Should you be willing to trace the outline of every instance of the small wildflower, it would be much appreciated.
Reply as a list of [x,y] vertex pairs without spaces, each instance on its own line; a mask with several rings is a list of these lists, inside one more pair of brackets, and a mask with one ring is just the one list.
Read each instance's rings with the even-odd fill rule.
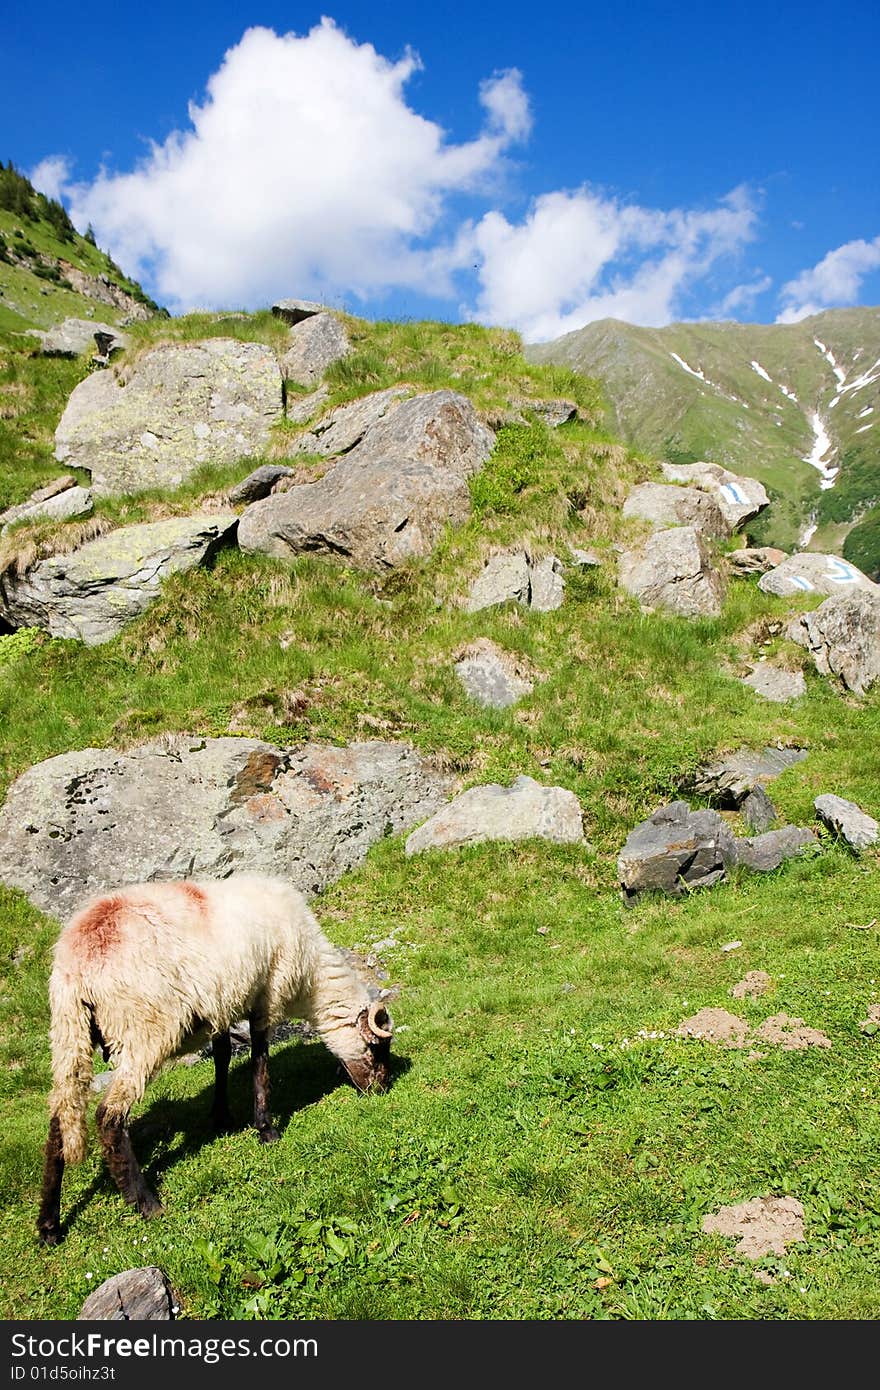
[[94,1276],[92,1272],[88,1271],[90,1272],[86,1272],[85,1276],[87,1280],[92,1280]]

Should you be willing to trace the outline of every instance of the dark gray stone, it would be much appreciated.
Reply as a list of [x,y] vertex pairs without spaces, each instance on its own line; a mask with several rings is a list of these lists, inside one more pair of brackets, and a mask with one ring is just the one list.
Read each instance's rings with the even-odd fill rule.
[[232,487],[227,494],[228,501],[233,505],[248,504],[268,496],[274,486],[281,478],[292,476],[294,470],[285,465],[267,465],[260,466],[239,483]]
[[692,811],[687,802],[677,801],[661,808],[631,831],[618,858],[618,875],[625,901],[630,902],[644,891],[657,891],[676,897],[694,888],[710,886],[724,878],[728,867],[736,862],[735,840],[731,830],[717,812],[710,810]]
[[755,786],[764,786],[807,756],[806,749],[793,748],[781,749],[768,746],[760,752],[745,747],[698,770],[688,787],[698,794],[713,800],[723,807],[737,807]]
[[311,317],[324,313],[326,308],[322,303],[293,298],[287,298],[278,301],[271,306],[272,314],[281,319],[289,325],[293,326]]
[[786,826],[781,829],[771,831],[752,837],[735,840],[737,863],[751,871],[766,872],[775,870],[785,860],[798,854],[809,845],[815,845],[817,839],[811,829],[795,826]]
[[741,813],[745,823],[752,834],[760,834],[769,830],[778,816],[776,808],[764,789],[762,785],[756,785],[746,796],[741,804]]
[[814,806],[821,820],[833,831],[840,836],[853,848],[857,850],[868,848],[877,843],[880,832],[878,822],[864,812],[854,803],[833,794],[824,794],[815,798]]
[[165,1275],[158,1267],[150,1266],[125,1271],[106,1280],[87,1298],[76,1320],[122,1320],[139,1322],[173,1320],[176,1308],[173,1292]]

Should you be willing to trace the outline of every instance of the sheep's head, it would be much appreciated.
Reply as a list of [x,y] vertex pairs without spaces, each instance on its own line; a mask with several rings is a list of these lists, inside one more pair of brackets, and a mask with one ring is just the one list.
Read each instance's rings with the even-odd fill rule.
[[341,1057],[341,1061],[350,1079],[359,1091],[384,1091],[390,1083],[390,1050],[393,1033],[393,1024],[382,1000],[375,1000],[363,1008],[352,1026],[353,1055]]

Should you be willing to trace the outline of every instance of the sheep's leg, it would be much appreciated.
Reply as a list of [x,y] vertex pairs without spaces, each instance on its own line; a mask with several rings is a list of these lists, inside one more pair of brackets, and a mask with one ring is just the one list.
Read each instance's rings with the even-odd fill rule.
[[226,1029],[223,1033],[215,1034],[212,1039],[212,1051],[215,1068],[215,1094],[210,1116],[215,1127],[219,1130],[230,1130],[236,1126],[228,1105],[228,1077],[231,1054],[231,1042],[229,1033]]
[[55,1246],[60,1240],[60,1201],[64,1164],[63,1149],[60,1122],[57,1115],[53,1115],[50,1122],[48,1137],[45,1149],[45,1161],[41,1200],[37,1225],[39,1239],[46,1245]]
[[268,1029],[256,1026],[254,1015],[250,1017],[252,1071],[254,1091],[254,1124],[258,1132],[261,1143],[270,1143],[279,1139],[279,1134],[272,1124],[269,1102],[270,1091],[268,1067]]
[[115,1112],[109,1114],[103,1103],[96,1111],[96,1120],[104,1156],[113,1179],[126,1201],[137,1208],[142,1216],[149,1217],[162,1213],[162,1207],[157,1195],[149,1188],[133,1151],[125,1116]]

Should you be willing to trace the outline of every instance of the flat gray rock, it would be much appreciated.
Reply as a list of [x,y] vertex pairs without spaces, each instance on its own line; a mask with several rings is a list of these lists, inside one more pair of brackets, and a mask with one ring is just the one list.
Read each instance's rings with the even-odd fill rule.
[[850,690],[862,696],[880,679],[880,593],[863,590],[830,597],[816,609],[794,619],[785,635],[809,650],[817,669],[821,674],[836,677]]
[[768,831],[778,817],[777,809],[761,784],[754,786],[742,801],[740,808],[743,819],[749,830],[754,835],[761,834]]
[[850,562],[839,557],[815,552],[800,552],[788,557],[759,580],[758,587],[764,592],[780,596],[789,596],[804,592],[831,595],[849,593],[859,590],[880,595],[880,588]]
[[562,605],[565,591],[564,568],[560,560],[555,555],[549,555],[530,565],[529,575],[530,583],[528,605],[532,610],[540,612],[554,611]]
[[724,558],[733,575],[745,577],[757,574],[763,574],[777,567],[788,557],[786,552],[772,547],[750,547],[728,552]]
[[465,604],[466,612],[476,612],[511,600],[536,611],[553,611],[562,605],[565,590],[564,565],[555,555],[548,555],[535,562],[525,549],[496,553],[488,558],[482,571],[472,583]]
[[775,748],[767,745],[761,752],[744,747],[699,769],[692,780],[692,790],[701,795],[714,800],[723,806],[737,807],[755,786],[765,786],[807,756],[806,750],[799,748]]
[[0,614],[11,627],[35,626],[54,636],[81,640],[87,645],[99,645],[113,638],[124,626],[157,599],[163,581],[172,573],[182,572],[209,561],[220,546],[230,541],[238,518],[231,511],[179,517],[117,529],[66,554],[59,554],[41,561],[21,576],[8,571],[0,580]]
[[578,418],[579,410],[576,402],[566,398],[540,399],[516,398],[508,402],[514,410],[535,413],[549,428],[556,428]]
[[351,344],[345,329],[339,319],[333,313],[321,313],[301,320],[290,331],[290,345],[280,359],[280,366],[284,379],[308,386],[318,386],[331,364],[351,353]]
[[330,393],[329,386],[321,385],[315,390],[304,395],[295,395],[289,389],[286,396],[285,415],[287,420],[296,424],[304,424],[311,420],[324,405],[329,397]]
[[623,508],[624,517],[645,520],[656,528],[691,526],[709,538],[720,539],[730,534],[730,529],[713,497],[697,488],[646,482],[635,486],[625,501]]
[[533,682],[520,673],[519,664],[512,655],[486,639],[480,639],[468,647],[455,667],[456,673],[467,694],[484,707],[501,709],[509,707],[533,690]]
[[251,505],[241,518],[237,540],[242,550],[289,558],[304,551],[331,554],[368,569],[392,568],[430,553],[448,523],[461,524],[470,515],[471,505],[467,480],[489,457],[495,436],[479,422],[468,398],[447,390],[410,397],[398,405],[391,415],[372,424],[359,443],[316,482],[298,485]]
[[630,832],[618,858],[617,871],[625,902],[632,902],[641,892],[654,891],[677,897],[695,888],[711,886],[725,877],[728,867],[736,862],[735,840],[730,828],[717,812],[710,810],[692,811],[687,802],[678,801],[662,807]]
[[619,562],[619,580],[622,587],[638,599],[641,607],[648,611],[660,609],[675,615],[689,618],[716,617],[720,614],[725,590],[725,582],[719,571],[713,566],[701,534],[691,525],[660,530],[640,548],[622,553]]
[[63,918],[85,897],[135,882],[195,877],[220,878],[239,870],[282,876],[307,895],[315,894],[363,861],[370,846],[387,835],[409,829],[437,810],[449,796],[452,784],[408,745],[375,741],[340,747],[312,744],[284,749],[255,739],[167,736],[124,752],[93,748],[60,755],[30,768],[14,782],[0,811],[0,881],[25,893],[38,908]]
[[285,465],[262,465],[228,491],[227,498],[231,505],[248,504],[268,496],[277,482],[282,478],[292,476],[294,470]]
[[44,355],[76,357],[89,348],[94,351],[96,347],[96,334],[108,335],[111,340],[111,350],[128,346],[129,336],[116,326],[93,320],[76,318],[68,318],[41,334],[42,345],[41,350]]
[[278,301],[271,306],[271,313],[291,326],[292,326],[326,311],[326,306],[317,302],[293,298],[286,298]]
[[[288,457],[301,453],[315,454],[325,457],[348,453],[363,440],[370,428],[413,393],[407,386],[396,386],[372,393],[336,407],[316,422],[309,431],[298,436],[287,449]],[[289,403],[288,418],[295,419]]]
[[661,466],[664,476],[671,482],[682,483],[701,488],[710,494],[718,505],[730,531],[734,531],[753,518],[769,504],[769,497],[762,484],[755,478],[738,475],[716,464],[701,462],[688,465],[676,465],[664,462]]
[[858,850],[864,849],[876,844],[880,835],[880,824],[864,812],[854,803],[833,794],[824,794],[815,798],[814,806],[821,820],[852,847]]
[[785,827],[754,836],[735,840],[736,863],[754,872],[767,872],[775,870],[786,860],[800,853],[803,849],[816,843],[816,837],[811,829],[795,826]]
[[799,698],[806,693],[806,682],[802,671],[790,671],[768,662],[763,662],[758,664],[750,674],[741,681],[770,702],[784,703]]
[[139,1322],[173,1320],[175,1304],[171,1287],[166,1277],[158,1267],[152,1266],[127,1270],[104,1281],[88,1296],[76,1320],[122,1320]]
[[436,848],[451,848],[488,841],[519,841],[534,838],[542,838],[558,844],[584,842],[581,806],[573,793],[563,788],[542,786],[529,776],[520,776],[507,788],[497,784],[474,787],[461,794],[410,835],[406,841],[405,852],[409,855]]
[[100,496],[155,487],[176,487],[204,463],[227,464],[266,449],[272,425],[283,416],[281,373],[273,353],[264,344],[218,339],[163,344],[146,353],[131,368],[123,386],[111,371],[95,372],[74,388],[55,434],[55,455],[58,460],[90,471],[93,491]]
[[57,521],[70,519],[90,513],[93,508],[92,494],[89,489],[75,485],[53,493],[41,500],[30,499],[26,502],[10,508],[0,516],[0,520],[3,524],[0,534],[4,534],[13,523],[22,521],[33,522],[51,520]]

